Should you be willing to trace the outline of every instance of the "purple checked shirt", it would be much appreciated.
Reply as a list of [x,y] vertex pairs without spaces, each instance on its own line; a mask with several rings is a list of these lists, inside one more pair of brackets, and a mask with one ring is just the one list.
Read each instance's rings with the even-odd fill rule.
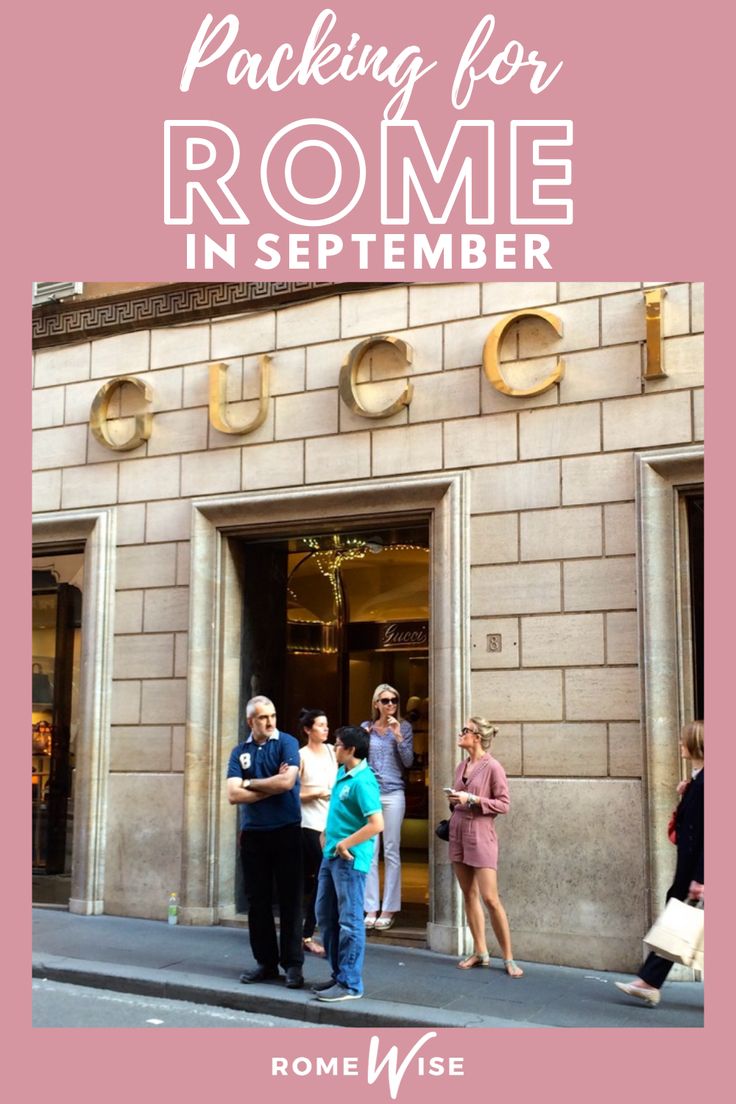
[[400,731],[404,739],[399,744],[389,730],[384,736],[376,731],[373,722],[367,721],[361,725],[370,735],[369,763],[377,778],[381,794],[401,791],[405,788],[403,770],[410,768],[413,762],[413,733],[411,725],[406,721],[400,721]]

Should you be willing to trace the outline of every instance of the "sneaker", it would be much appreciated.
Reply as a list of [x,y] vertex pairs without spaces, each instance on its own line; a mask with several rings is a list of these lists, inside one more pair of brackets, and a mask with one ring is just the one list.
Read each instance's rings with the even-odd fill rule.
[[271,967],[259,965],[254,969],[247,971],[240,975],[240,982],[246,984],[262,982],[279,979],[280,975],[278,967]]
[[329,988],[316,992],[316,1000],[324,1002],[335,1002],[362,998],[362,994],[354,990],[345,987],[337,983],[333,983]]
[[293,989],[297,989],[302,988],[304,984],[304,980],[301,968],[299,967],[288,967],[286,971],[286,988]]
[[646,988],[629,983],[615,982],[615,986],[621,991],[630,996],[638,999],[651,1006],[656,1006],[660,1001],[661,995],[659,990],[651,987]]
[[317,983],[311,986],[311,992],[315,994],[326,991],[332,988],[337,984],[334,978],[330,978],[329,980],[319,983]]

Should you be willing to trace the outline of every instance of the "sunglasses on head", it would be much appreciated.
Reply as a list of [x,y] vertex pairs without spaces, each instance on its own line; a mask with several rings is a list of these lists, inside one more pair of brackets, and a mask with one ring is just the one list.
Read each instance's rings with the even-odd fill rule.
[[381,705],[387,706],[393,704],[398,704],[398,697],[389,697],[385,698],[379,698],[378,700]]

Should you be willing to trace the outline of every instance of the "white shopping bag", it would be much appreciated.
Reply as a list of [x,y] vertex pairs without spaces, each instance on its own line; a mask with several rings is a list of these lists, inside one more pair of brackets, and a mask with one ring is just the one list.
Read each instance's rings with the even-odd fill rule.
[[663,912],[655,922],[645,937],[644,941],[650,949],[663,958],[679,963],[697,970],[703,970],[704,942],[704,910],[690,905],[671,897]]

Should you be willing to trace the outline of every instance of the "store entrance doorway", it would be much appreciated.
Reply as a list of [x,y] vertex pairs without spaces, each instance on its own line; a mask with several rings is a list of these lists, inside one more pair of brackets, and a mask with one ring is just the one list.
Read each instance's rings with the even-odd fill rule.
[[373,688],[386,681],[400,692],[402,716],[412,724],[414,735],[414,763],[405,775],[406,809],[401,838],[402,874],[402,908],[390,935],[396,941],[424,942],[428,915],[428,849],[429,721],[430,559],[428,518],[392,527],[351,528],[242,543],[244,610],[242,660],[242,700],[264,693],[275,701],[280,727],[297,735],[297,718],[302,707],[324,709],[332,732],[341,724],[357,724],[370,719]]
[[57,555],[34,556],[32,575],[32,899],[34,904],[68,906],[71,886],[74,788],[75,742],[78,712],[78,693],[80,664],[83,554],[63,552]]

